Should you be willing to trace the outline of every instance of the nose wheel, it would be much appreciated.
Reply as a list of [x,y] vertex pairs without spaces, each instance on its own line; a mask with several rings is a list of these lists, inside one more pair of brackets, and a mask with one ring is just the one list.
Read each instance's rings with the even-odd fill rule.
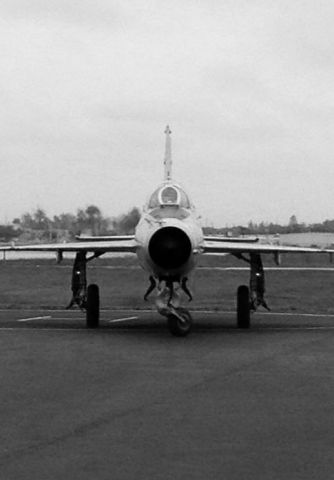
[[189,311],[183,308],[176,308],[178,309],[173,309],[173,311],[167,315],[167,319],[168,327],[172,335],[176,336],[183,337],[189,334],[191,330],[193,321]]

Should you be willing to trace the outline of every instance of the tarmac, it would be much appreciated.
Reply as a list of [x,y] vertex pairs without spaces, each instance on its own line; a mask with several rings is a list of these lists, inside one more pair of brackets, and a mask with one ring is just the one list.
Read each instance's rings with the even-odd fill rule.
[[251,330],[237,330],[234,312],[193,311],[195,325],[192,333],[186,338],[171,337],[167,329],[165,320],[153,311],[133,310],[102,310],[101,329],[86,330],[83,314],[78,310],[0,310],[0,371],[1,375],[0,444],[0,478],[5,480],[36,479],[146,479],[285,479],[328,479],[334,477],[334,315],[318,315],[277,313],[253,314]]

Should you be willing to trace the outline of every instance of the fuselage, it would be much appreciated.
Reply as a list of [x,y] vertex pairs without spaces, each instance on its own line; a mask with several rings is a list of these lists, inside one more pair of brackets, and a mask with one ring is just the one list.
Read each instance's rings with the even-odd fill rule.
[[203,233],[193,205],[182,187],[171,180],[167,180],[154,191],[146,205],[142,216],[136,228],[135,237],[138,245],[137,256],[142,267],[159,280],[166,280],[179,281],[190,273],[194,267],[203,242]]

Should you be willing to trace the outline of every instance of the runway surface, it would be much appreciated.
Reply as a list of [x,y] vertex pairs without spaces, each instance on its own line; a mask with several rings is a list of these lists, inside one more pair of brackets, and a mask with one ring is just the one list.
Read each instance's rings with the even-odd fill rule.
[[231,312],[194,312],[195,328],[188,338],[175,338],[169,334],[164,319],[152,311],[110,310],[102,311],[101,329],[85,330],[82,312],[57,310],[0,310],[1,407],[0,414],[0,478],[9,479],[219,479],[328,479],[334,475],[334,354],[334,315],[254,314],[252,330],[242,331],[235,328],[235,314]]

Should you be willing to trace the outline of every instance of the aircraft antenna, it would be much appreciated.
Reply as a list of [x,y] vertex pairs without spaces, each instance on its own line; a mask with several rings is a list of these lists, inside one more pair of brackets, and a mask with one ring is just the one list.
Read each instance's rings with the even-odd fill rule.
[[164,133],[166,134],[165,154],[164,159],[164,165],[165,169],[164,174],[164,180],[167,181],[171,180],[172,176],[172,166],[171,145],[171,139],[170,134],[172,133],[168,125],[167,126]]

